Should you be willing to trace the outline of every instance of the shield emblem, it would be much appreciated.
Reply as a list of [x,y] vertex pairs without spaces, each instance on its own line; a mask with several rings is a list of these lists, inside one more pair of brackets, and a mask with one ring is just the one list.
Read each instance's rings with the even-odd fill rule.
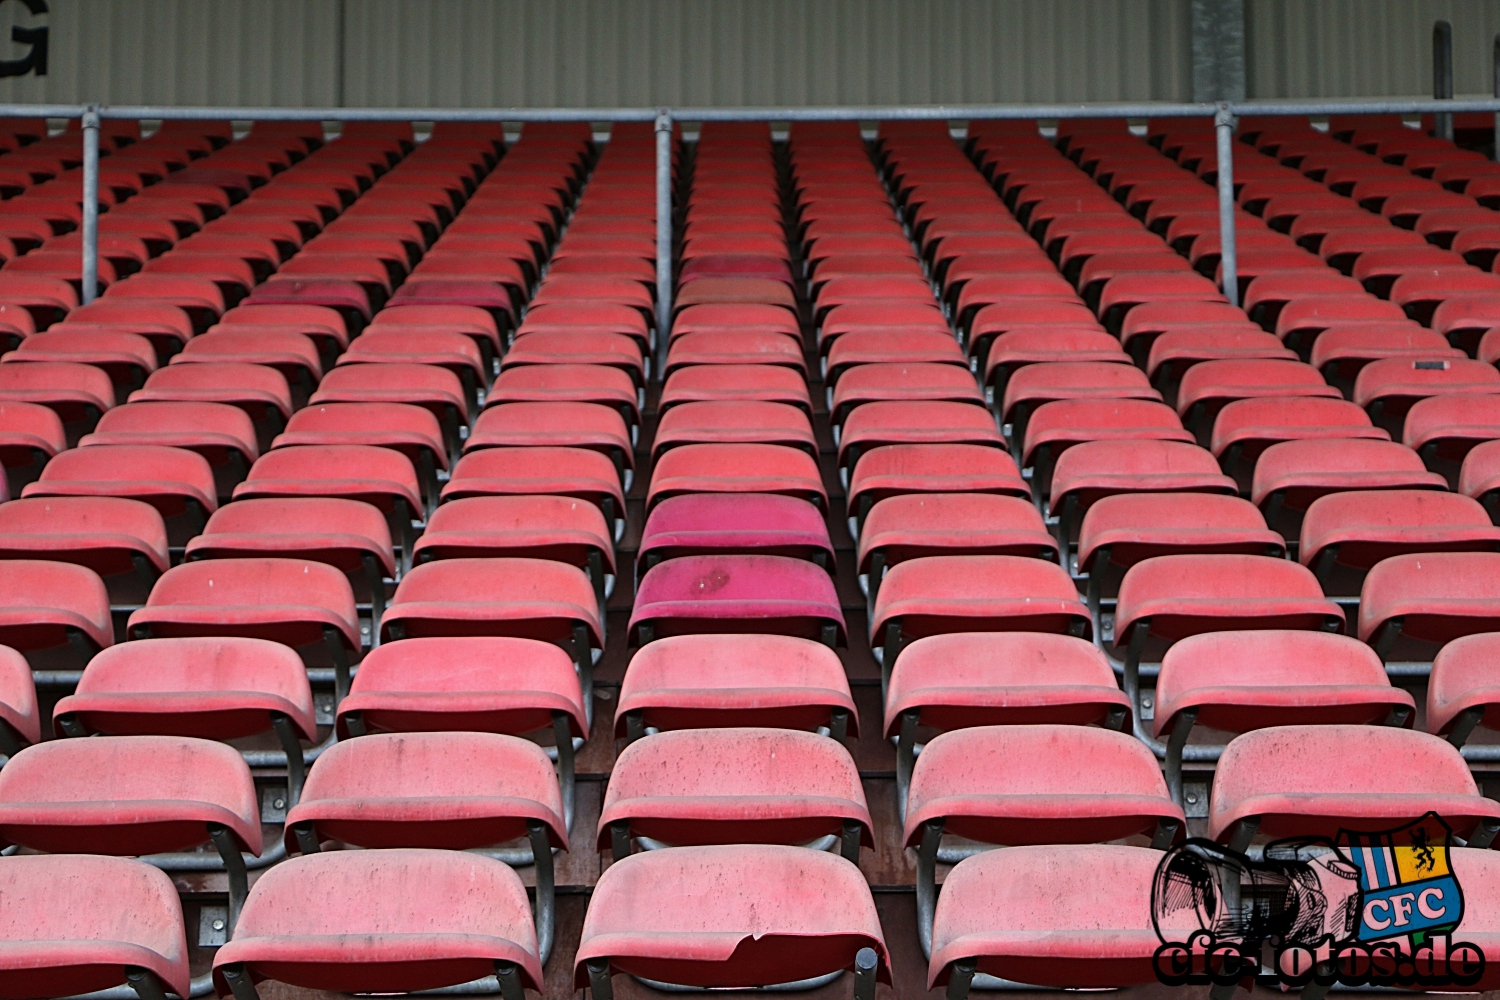
[[1450,866],[1451,828],[1435,813],[1429,812],[1417,821],[1385,831],[1373,832],[1341,830],[1337,841],[1349,860],[1359,869],[1359,919],[1355,938],[1362,943],[1406,938],[1414,949],[1431,939],[1451,934],[1463,919],[1463,894]]

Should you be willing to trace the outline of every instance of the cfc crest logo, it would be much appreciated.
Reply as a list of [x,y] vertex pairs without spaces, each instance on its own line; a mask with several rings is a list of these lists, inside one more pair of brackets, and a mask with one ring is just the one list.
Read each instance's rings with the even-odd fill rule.
[[1166,853],[1156,872],[1152,898],[1153,922],[1162,944],[1156,953],[1156,975],[1166,985],[1239,983],[1249,978],[1279,979],[1286,986],[1340,982],[1350,986],[1470,987],[1483,977],[1485,962],[1481,948],[1455,939],[1464,918],[1464,896],[1452,865],[1450,827],[1433,812],[1410,824],[1377,832],[1341,830],[1337,838],[1279,841],[1268,845],[1258,860],[1204,839],[1192,839]]

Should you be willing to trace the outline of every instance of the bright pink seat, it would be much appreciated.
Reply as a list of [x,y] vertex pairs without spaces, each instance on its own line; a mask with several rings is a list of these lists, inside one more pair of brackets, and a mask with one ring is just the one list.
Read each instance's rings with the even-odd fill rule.
[[132,980],[142,976],[141,989],[170,990],[183,997],[191,994],[188,952],[181,904],[170,876],[158,869],[133,859],[86,856],[28,856],[9,858],[0,875],[0,934],[7,946],[0,962],[0,992],[12,997],[67,996],[111,988],[132,987]]
[[645,645],[657,637],[689,633],[751,632],[791,635],[820,641],[830,646],[844,644],[844,620],[834,585],[826,570],[804,560],[772,555],[708,555],[680,557],[660,563],[642,575],[629,623],[630,636],[636,644]]
[[718,843],[760,843],[805,844],[830,835],[840,838],[843,857],[857,862],[860,843],[873,847],[872,825],[860,779],[852,757],[842,744],[817,734],[780,728],[711,728],[665,732],[632,742],[615,761],[598,822],[597,847],[611,846],[616,863],[631,853],[633,839],[644,838],[678,847]]
[[660,501],[651,511],[642,532],[637,558],[640,573],[667,559],[693,555],[763,554],[808,559],[832,571],[834,564],[833,548],[823,516],[815,506],[797,498],[773,494],[704,494],[683,494]]
[[607,994],[609,976],[617,972],[691,986],[749,986],[798,980],[859,966],[856,1000],[873,1000],[876,980],[890,982],[889,962],[873,897],[857,867],[829,853],[779,845],[738,845],[682,848],[639,853],[610,866],[601,877],[591,896],[574,965],[574,984]]
[[[269,979],[311,989],[358,993],[431,989],[467,982],[498,972],[516,990],[542,988],[542,970],[530,906],[519,876],[505,864],[469,853],[437,850],[397,849],[384,851],[338,852],[291,859],[267,871],[256,883],[229,943],[217,950],[213,975],[220,996],[230,995],[231,987],[254,994],[253,981]],[[328,899],[343,899],[346,905],[327,907]]]
[[[1459,751],[1434,735],[1385,726],[1319,725],[1259,729],[1231,740],[1217,764],[1210,800],[1208,836],[1241,851],[1257,833],[1270,837],[1333,837],[1341,828],[1380,830],[1403,826],[1435,811],[1457,836],[1466,838],[1471,846],[1488,847],[1500,825],[1500,804],[1481,795]],[[1374,759],[1392,762],[1377,774],[1355,763]]]
[[661,731],[752,726],[803,729],[826,726],[835,740],[857,732],[858,720],[844,669],[836,653],[822,644],[790,636],[741,634],[671,636],[648,644],[633,655],[621,687],[615,715],[615,735],[632,741],[645,735],[647,728]]

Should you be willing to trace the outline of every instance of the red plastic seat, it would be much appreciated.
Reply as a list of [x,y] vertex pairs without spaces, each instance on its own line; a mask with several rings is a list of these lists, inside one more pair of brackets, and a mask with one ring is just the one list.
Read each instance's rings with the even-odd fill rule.
[[350,584],[344,574],[325,563],[285,558],[218,559],[186,563],[169,570],[156,583],[145,606],[131,615],[127,631],[132,638],[159,637],[225,636],[268,639],[296,649],[322,646],[335,669],[337,694],[341,697],[348,687],[348,663],[361,652],[361,634]]
[[867,593],[872,604],[878,601],[880,585],[888,568],[912,558],[939,555],[1001,555],[1034,557],[1056,561],[1057,547],[1033,504],[1019,498],[980,493],[932,494],[909,494],[890,497],[872,506],[862,525],[858,542],[857,573],[868,576]]
[[322,376],[322,366],[317,346],[311,338],[302,333],[271,331],[238,332],[235,328],[229,327],[196,337],[185,346],[183,351],[172,358],[169,366],[196,364],[245,364],[269,367],[281,373],[290,385],[296,385],[305,394],[310,393]]
[[1364,491],[1323,496],[1312,503],[1303,519],[1298,561],[1315,571],[1326,592],[1356,593],[1362,575],[1383,559],[1409,553],[1457,552],[1492,552],[1500,550],[1500,529],[1493,526],[1483,507],[1467,496],[1428,490],[1389,490],[1376,493]]
[[1315,368],[1299,362],[1286,361],[1223,360],[1205,362],[1190,368],[1182,378],[1177,397],[1176,408],[1188,429],[1196,432],[1204,443],[1208,442],[1213,424],[1219,412],[1229,403],[1245,399],[1342,398],[1338,390],[1326,384]]
[[1450,482],[1456,480],[1455,468],[1475,445],[1500,438],[1500,394],[1484,393],[1461,393],[1428,397],[1413,404],[1407,414],[1403,431],[1403,442],[1421,455],[1428,465],[1436,471],[1448,471]]
[[1006,446],[992,416],[984,409],[968,404],[943,401],[896,401],[871,402],[854,410],[843,423],[840,436],[838,461],[841,469],[851,470],[865,451],[891,445],[936,444],[975,444],[1002,449]]
[[[965,859],[948,874],[935,911],[927,982],[930,989],[945,985],[952,1000],[965,1000],[975,972],[1046,987],[1107,988],[1158,983],[1154,957],[1162,942],[1151,906],[1151,889],[1163,856],[1159,850],[1121,845],[1049,845],[1016,847],[987,852]],[[1198,927],[1196,914],[1177,910],[1179,925],[1165,924],[1159,930],[1184,941]]]
[[[124,299],[152,299],[181,308],[192,318],[195,332],[201,333],[221,317],[226,307],[223,292],[215,282],[206,278],[159,274],[136,274],[124,280],[113,283],[105,294],[110,297]],[[4,294],[4,289],[0,286],[0,294]]]
[[659,636],[730,632],[782,634],[817,640],[829,646],[843,645],[845,637],[844,620],[834,585],[826,570],[801,559],[772,555],[712,555],[673,558],[651,568],[641,578],[628,627],[630,639],[642,647]]
[[1477,726],[1494,730],[1493,708],[1499,700],[1494,669],[1496,645],[1500,638],[1494,633],[1481,633],[1461,637],[1446,644],[1434,658],[1427,688],[1426,727],[1428,732],[1446,738],[1453,746],[1463,746]]
[[7,647],[0,647],[0,752],[12,757],[23,747],[40,741],[41,733],[36,690],[30,666],[20,653]]
[[429,507],[436,505],[438,489],[436,471],[448,468],[448,452],[441,427],[430,412],[416,405],[396,403],[332,403],[307,407],[295,413],[284,431],[273,440],[273,451],[288,447],[373,446],[391,449],[406,456],[418,473]]
[[55,497],[17,500],[0,507],[0,559],[43,559],[84,565],[104,579],[114,604],[141,603],[153,580],[169,566],[167,534],[160,514],[147,503],[123,498],[92,496],[88,497]]
[[886,497],[910,493],[942,493],[975,492],[1030,498],[1031,491],[1010,456],[1001,450],[982,445],[962,444],[928,444],[924,445],[889,445],[864,453],[855,466],[849,480],[848,509],[860,525],[873,505]]
[[822,644],[790,636],[738,634],[671,636],[645,645],[632,657],[619,693],[615,716],[615,735],[632,741],[652,730],[713,729],[752,726],[803,729],[827,727],[835,740],[858,732],[858,719],[847,678],[836,653]]
[[815,455],[817,448],[810,421],[802,410],[788,404],[757,401],[713,401],[685,403],[674,407],[660,418],[653,444],[653,458],[657,460],[668,449],[686,444],[758,443],[797,447]]
[[277,370],[259,365],[239,363],[206,363],[199,364],[168,366],[151,374],[144,387],[131,394],[130,402],[211,402],[233,404],[244,410],[256,424],[259,442],[265,446],[293,412],[293,400],[286,378]]
[[805,374],[806,368],[802,348],[799,342],[780,333],[749,329],[687,333],[674,339],[669,350],[665,370],[669,375],[684,367],[695,365],[779,365]]
[[1165,653],[1156,686],[1156,706],[1152,729],[1156,739],[1167,742],[1166,768],[1169,787],[1180,802],[1182,749],[1195,725],[1235,734],[1282,725],[1390,725],[1410,727],[1416,710],[1411,693],[1392,685],[1378,657],[1366,645],[1350,637],[1309,632],[1270,630],[1266,631],[1205,633],[1183,639]]
[[1391,431],[1394,436],[1402,433],[1407,414],[1418,401],[1438,396],[1491,394],[1500,393],[1500,372],[1488,364],[1470,359],[1437,357],[1432,359],[1391,358],[1370,363],[1361,370],[1355,382],[1352,400],[1369,411],[1375,423]]
[[599,365],[550,364],[507,368],[501,372],[486,396],[486,406],[526,402],[581,402],[612,406],[618,410],[634,434],[640,423],[638,390],[629,376],[618,369]]
[[1285,441],[1268,448],[1259,459],[1250,492],[1251,502],[1266,511],[1266,519],[1273,527],[1286,520],[1282,533],[1294,538],[1299,517],[1320,496],[1352,490],[1442,490],[1449,486],[1441,475],[1427,471],[1416,451],[1391,441],[1365,441],[1361,439],[1310,439],[1306,441]]
[[609,407],[592,403],[528,402],[506,404],[486,409],[476,422],[465,444],[466,455],[486,448],[546,447],[584,448],[601,452],[613,462],[618,476],[625,481],[627,472],[634,469],[634,452],[629,431],[619,413]]
[[968,360],[959,344],[946,332],[910,327],[860,327],[844,334],[836,340],[824,360],[824,381],[835,389],[845,373],[865,365],[945,365],[967,372]]
[[203,456],[214,470],[220,498],[227,499],[234,485],[242,480],[259,454],[255,429],[248,414],[229,404],[173,401],[169,402],[132,402],[115,408],[103,415],[92,433],[84,436],[79,443],[82,447],[147,445],[185,449]]
[[1344,610],[1324,596],[1314,575],[1303,566],[1281,559],[1258,555],[1181,554],[1152,557],[1132,566],[1121,581],[1116,607],[1113,644],[1125,661],[1124,685],[1127,694],[1137,698],[1139,665],[1147,656],[1157,660],[1166,647],[1188,636],[1211,632],[1276,629],[1342,631],[1345,621]]
[[695,987],[751,986],[799,980],[857,967],[856,1000],[873,1000],[876,980],[890,982],[889,960],[873,898],[857,867],[828,853],[780,845],[698,846],[637,854],[610,866],[602,875],[591,896],[574,965],[574,987],[588,986],[608,996],[608,979],[615,971]]
[[844,858],[857,862],[860,844],[873,847],[872,823],[854,759],[840,743],[817,734],[778,728],[715,728],[671,731],[630,743],[615,761],[597,825],[598,849],[611,846],[616,864],[632,852],[632,841],[639,838],[679,847],[719,843],[754,843],[805,844],[823,837],[838,837]]
[[1092,441],[1073,446],[1064,452],[1051,476],[1048,510],[1058,518],[1057,537],[1060,545],[1067,544],[1078,534],[1081,520],[1096,502],[1105,497],[1122,493],[1203,493],[1234,494],[1234,482],[1222,473],[1210,453],[1194,445],[1174,440],[1149,440]]
[[913,768],[904,816],[903,845],[917,850],[918,934],[930,943],[931,927],[925,926],[936,891],[935,874],[941,838],[945,833],[988,844],[1020,845],[1112,841],[1146,834],[1156,849],[1165,849],[1183,837],[1187,822],[1180,806],[1172,801],[1153,753],[1131,734],[1074,725],[1040,724],[1035,725],[970,727],[944,732],[927,742]]
[[1440,552],[1392,556],[1376,564],[1365,577],[1360,597],[1358,637],[1371,644],[1384,660],[1416,658],[1404,654],[1426,652],[1464,635],[1500,630],[1500,552]]
[[0,643],[27,655],[32,665],[55,658],[69,661],[75,669],[98,651],[115,642],[108,595],[100,577],[87,567],[60,562],[18,559],[5,562],[5,573],[0,575]]
[[1013,424],[1012,439],[1024,438],[1030,414],[1045,403],[1061,400],[1096,399],[1134,399],[1160,402],[1160,393],[1151,387],[1143,371],[1130,365],[1095,362],[1061,362],[1025,366],[1014,373],[1008,380],[998,412],[1001,424]]
[[774,493],[798,497],[814,502],[821,509],[827,509],[827,496],[817,464],[806,452],[784,446],[761,444],[727,444],[721,445],[689,444],[668,450],[654,466],[646,503],[648,512],[661,500],[684,493]]
[[54,411],[38,403],[0,401],[0,469],[15,482],[16,489],[35,478],[46,461],[68,446],[63,424]]
[[194,334],[192,318],[182,309],[172,304],[107,297],[99,299],[71,311],[60,328],[72,328],[85,325],[100,329],[110,328],[147,337],[157,349],[158,358],[162,359],[179,350]]
[[[536,934],[525,888],[514,871],[501,862],[467,853],[435,850],[399,849],[383,851],[339,852],[292,859],[267,871],[255,884],[231,940],[217,951],[213,974],[217,991],[226,997],[233,989],[255,995],[253,981],[269,979],[311,989],[358,993],[431,989],[467,982],[498,972],[509,988],[541,990],[542,976]],[[337,898],[348,904],[329,908],[325,901]]]
[[657,412],[664,414],[674,406],[693,401],[718,401],[755,400],[785,403],[796,406],[811,416],[812,406],[805,379],[794,369],[770,364],[705,364],[681,367],[669,372],[662,389]]
[[888,679],[903,646],[915,639],[951,632],[1046,632],[1088,637],[1091,633],[1090,618],[1067,573],[1055,564],[1039,559],[1003,556],[930,556],[904,561],[888,571],[872,609],[870,631],[872,647],[879,645],[883,679]]
[[40,478],[23,490],[23,497],[87,496],[92,497],[112,496],[145,500],[169,520],[169,531],[175,544],[183,544],[187,538],[198,531],[218,505],[212,469],[202,456],[183,449],[156,445],[101,445],[62,452],[46,465]]
[[433,637],[506,636],[542,640],[562,647],[571,654],[583,681],[584,705],[592,704],[592,652],[604,648],[604,627],[594,589],[583,570],[557,562],[532,558],[457,558],[439,560],[414,567],[401,581],[382,621],[382,637],[386,640]]
[[984,394],[975,383],[972,375],[957,365],[915,362],[908,364],[863,364],[849,370],[837,381],[830,406],[831,421],[836,426],[844,423],[855,408],[866,403],[892,401],[919,402],[956,402],[985,406]]
[[[0,777],[0,840],[45,852],[136,856],[191,848],[212,841],[233,864],[242,850],[260,856],[262,844],[258,799],[248,766],[237,750],[214,741],[172,736],[122,736],[105,739],[54,740],[29,747],[12,757]],[[239,899],[232,899],[232,910],[238,910]]]
[[32,403],[46,406],[54,410],[63,422],[71,441],[92,428],[101,414],[115,405],[115,391],[109,376],[100,368],[75,362],[31,362],[26,364],[0,364],[0,401]]
[[115,387],[114,397],[121,399],[140,386],[157,367],[156,353],[149,340],[136,334],[107,331],[93,332],[47,332],[34,335],[23,340],[18,348],[0,358],[4,363],[76,363],[94,366],[105,372]]
[[141,989],[170,990],[183,997],[190,994],[189,956],[181,904],[171,878],[159,869],[135,860],[94,856],[28,856],[11,858],[0,874],[0,936],[7,942],[6,955],[0,962],[0,991],[15,997],[66,996],[139,984]]
[[[1457,836],[1465,837],[1471,846],[1488,846],[1500,824],[1500,804],[1482,796],[1458,750],[1435,736],[1386,726],[1321,725],[1276,727],[1247,733],[1232,740],[1219,760],[1212,787],[1208,835],[1241,851],[1257,833],[1273,838],[1317,836],[1332,837],[1342,828],[1382,830],[1402,826],[1435,811]],[[1374,760],[1391,761],[1378,775],[1356,766],[1330,767],[1330,761],[1352,762]]]
[[465,497],[500,495],[552,495],[577,497],[598,506],[617,539],[623,529],[624,495],[615,467],[608,457],[600,453],[580,448],[525,447],[521,448],[489,448],[467,454],[456,463],[441,496],[445,502]]
[[[295,653],[278,643],[248,638],[176,638],[123,643],[102,652],[90,662],[74,693],[59,701],[53,711],[53,725],[57,735],[152,735],[230,740],[276,730],[284,748],[297,751],[299,739],[317,742],[317,728],[313,701],[304,666]],[[294,802],[302,774],[293,766]]]

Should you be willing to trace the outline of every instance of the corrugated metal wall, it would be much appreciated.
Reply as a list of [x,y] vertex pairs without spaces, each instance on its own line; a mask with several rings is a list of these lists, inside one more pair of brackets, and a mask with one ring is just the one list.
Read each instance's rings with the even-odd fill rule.
[[1267,98],[1431,95],[1432,89],[1431,33],[1434,19],[1447,18],[1453,25],[1455,94],[1492,94],[1491,51],[1495,36],[1500,33],[1500,0],[1248,0],[1246,7],[1247,33],[1247,82],[1250,96]]
[[[1188,99],[1191,93],[1190,0],[49,0],[51,13],[33,18],[19,2],[0,3],[0,58],[17,58],[25,49],[8,41],[11,24],[51,25],[50,74],[0,80],[0,101],[261,105],[477,106],[760,105]],[[1435,16],[1454,22],[1458,92],[1488,92],[1490,42],[1500,29],[1500,0],[1247,0],[1249,95],[1270,97],[1417,94],[1430,91],[1430,28]]]

